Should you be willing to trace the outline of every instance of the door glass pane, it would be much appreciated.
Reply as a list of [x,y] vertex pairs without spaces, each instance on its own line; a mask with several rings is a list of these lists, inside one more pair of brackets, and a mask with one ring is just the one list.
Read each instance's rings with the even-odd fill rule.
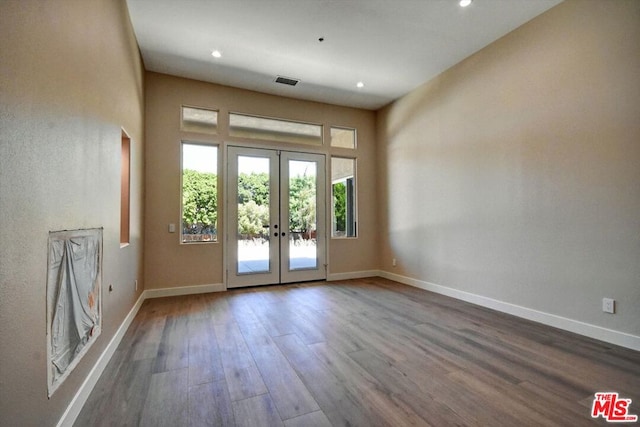
[[316,192],[317,172],[316,162],[310,161],[289,160],[289,270],[318,269],[316,240],[317,222]]
[[238,216],[237,220],[238,228],[237,238],[238,242],[238,253],[237,270],[238,274],[264,273],[270,272],[271,268],[269,257],[270,237],[269,198],[269,158],[245,156],[238,156]]

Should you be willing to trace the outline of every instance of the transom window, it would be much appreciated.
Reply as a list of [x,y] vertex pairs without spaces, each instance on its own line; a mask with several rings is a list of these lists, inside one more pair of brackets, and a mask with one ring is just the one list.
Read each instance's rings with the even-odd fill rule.
[[212,134],[217,134],[218,118],[218,112],[214,110],[192,107],[183,106],[181,113],[181,130],[190,132],[194,132]]
[[314,145],[322,145],[322,125],[298,122],[287,120],[254,116],[236,113],[230,113],[229,118],[229,135],[237,137],[278,141]]
[[354,149],[356,148],[356,130],[354,129],[343,128],[335,127],[331,127],[330,131],[331,139],[331,147]]

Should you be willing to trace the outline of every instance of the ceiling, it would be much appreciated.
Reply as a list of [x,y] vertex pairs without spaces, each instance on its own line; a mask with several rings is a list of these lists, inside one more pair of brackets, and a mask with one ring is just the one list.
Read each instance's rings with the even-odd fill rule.
[[[465,9],[455,0],[127,0],[132,23],[145,66],[147,70],[283,96],[375,110],[407,93],[487,45],[557,4],[562,0],[475,0]],[[296,86],[287,86],[273,82],[279,76],[301,80]],[[223,55],[216,59],[210,54],[216,49]],[[357,82],[364,82],[363,88],[356,87]]]

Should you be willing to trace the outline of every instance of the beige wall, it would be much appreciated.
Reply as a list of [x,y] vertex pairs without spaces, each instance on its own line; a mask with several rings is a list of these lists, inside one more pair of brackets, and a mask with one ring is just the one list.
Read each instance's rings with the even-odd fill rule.
[[[257,146],[296,150],[307,149],[326,154],[357,155],[358,161],[359,238],[355,239],[333,239],[329,241],[329,273],[340,273],[378,269],[377,232],[375,133],[375,112],[348,108],[269,95],[154,73],[146,73],[146,139],[145,272],[147,289],[216,284],[223,283],[223,242],[204,244],[180,244],[180,145],[182,140],[219,143],[222,151],[228,142],[239,145],[251,143],[238,138],[228,137],[228,111],[325,124],[325,147],[299,146],[292,144],[258,143]],[[194,106],[219,110],[219,131],[217,136],[183,132],[180,129],[180,105]],[[330,125],[358,128],[358,150],[330,149],[327,145]],[[221,176],[219,201],[224,200],[224,175],[220,167],[219,172]],[[218,230],[224,230],[224,212],[220,210]],[[176,223],[177,233],[168,233],[168,223]],[[220,159],[227,154],[220,150]]]
[[[640,332],[640,97],[640,1],[568,0],[491,45],[379,112],[378,121],[380,184],[383,189],[380,223],[384,235],[380,266],[386,271],[638,336]],[[600,311],[603,296],[617,300],[617,315],[609,315]],[[398,259],[398,267],[390,265],[393,257]]]
[[[329,240],[330,273],[372,270],[382,266],[383,270],[640,336],[640,185],[640,3],[636,1],[569,0],[488,47],[378,113],[371,112],[271,96],[152,73],[144,74],[124,3],[112,0],[48,2],[24,0],[0,3],[0,244],[0,416],[2,425],[54,425],[139,295],[144,279],[148,289],[223,282],[222,244],[180,245],[179,234],[168,234],[167,223],[180,223],[179,188],[179,141],[242,142],[225,137],[224,121],[218,138],[179,131],[180,104],[220,109],[221,117],[230,111],[318,122],[329,125],[359,128],[358,169],[359,239]],[[49,230],[104,227],[104,285],[114,284],[114,291],[103,295],[104,328],[97,343],[51,399],[47,399],[45,320],[47,241]],[[132,137],[131,245],[119,246],[120,142],[121,127]],[[602,314],[599,306],[604,295],[618,300],[616,316]],[[142,202],[146,210],[144,276],[142,269]],[[146,198],[143,192],[143,145],[146,116]],[[344,155],[350,152],[323,147],[318,151]],[[132,282],[141,280],[137,293]]]
[[[0,420],[0,424],[8,426],[47,426],[56,424],[88,373],[139,295],[134,290],[134,279],[142,280],[143,120],[143,70],[124,1],[101,0],[97,1],[73,0],[52,2],[21,0],[0,2],[0,241]],[[46,330],[46,303],[47,243],[49,230],[104,227],[103,298],[103,332],[74,371],[49,400],[47,396]],[[122,250],[119,243],[120,193],[120,151],[122,126],[132,138],[131,227],[131,244]],[[110,283],[115,287],[111,294],[105,290]]]

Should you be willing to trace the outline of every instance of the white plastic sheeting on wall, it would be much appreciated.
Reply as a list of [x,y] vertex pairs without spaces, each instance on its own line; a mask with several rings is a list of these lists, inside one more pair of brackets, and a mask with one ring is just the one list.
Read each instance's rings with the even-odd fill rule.
[[102,248],[102,229],[78,230],[51,232],[49,236],[49,251],[47,285],[47,335],[48,357],[48,392],[50,396],[65,379],[100,333],[101,327],[101,280]]

